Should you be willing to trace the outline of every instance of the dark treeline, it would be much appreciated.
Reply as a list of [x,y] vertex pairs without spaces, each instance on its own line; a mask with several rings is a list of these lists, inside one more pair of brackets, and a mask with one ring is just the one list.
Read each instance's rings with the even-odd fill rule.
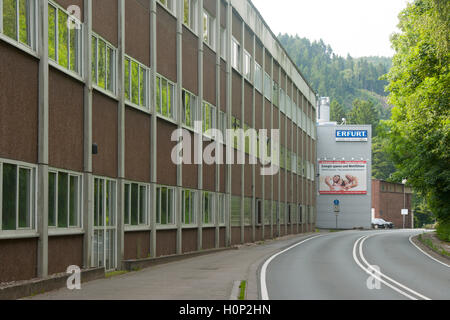
[[345,58],[334,53],[330,45],[326,45],[322,40],[312,42],[305,38],[301,38],[297,35],[293,36],[286,34],[280,34],[278,38],[289,54],[313,88],[322,96],[329,96],[333,102],[335,99],[339,104],[343,105],[346,112],[350,110],[355,99],[369,100],[373,102],[378,110],[380,118],[387,119],[390,117],[390,109],[385,102],[386,93],[385,88],[388,83],[380,78],[388,72],[392,64],[392,58],[378,57],[353,58],[349,55]]

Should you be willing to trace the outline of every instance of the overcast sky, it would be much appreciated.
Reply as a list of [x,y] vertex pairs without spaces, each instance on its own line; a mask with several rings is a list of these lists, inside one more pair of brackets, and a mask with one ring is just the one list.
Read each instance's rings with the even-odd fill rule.
[[301,37],[305,37],[311,40],[323,39],[326,44],[330,44],[334,52],[346,58],[348,52],[352,57],[371,56],[393,56],[394,52],[389,39],[391,34],[397,31],[398,15],[410,0],[252,0],[253,4],[257,7],[264,19],[275,34],[282,33],[297,34]]

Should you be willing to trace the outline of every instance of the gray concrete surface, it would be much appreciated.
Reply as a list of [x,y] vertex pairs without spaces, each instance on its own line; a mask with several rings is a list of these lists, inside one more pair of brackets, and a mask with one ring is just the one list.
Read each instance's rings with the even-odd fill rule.
[[38,300],[79,300],[83,299],[92,300],[106,299],[110,300],[127,299],[139,300],[143,299],[148,300],[230,300],[234,282],[246,280],[248,284],[247,291],[247,299],[254,300],[259,298],[258,268],[264,260],[281,249],[289,246],[312,234],[302,234],[304,235],[289,236],[278,240],[270,241],[257,245],[242,246],[237,250],[226,251],[156,266],[114,277],[90,282],[83,284],[81,290],[71,291],[67,289],[62,289],[27,298]]
[[[387,300],[410,299],[392,288],[382,283],[380,289],[368,290],[367,281],[370,276],[360,268],[353,258],[353,249],[356,241],[363,236],[372,235],[362,244],[362,251],[368,263],[379,267],[381,272],[401,284],[431,299],[450,299],[450,268],[435,262],[421,252],[409,242],[409,236],[422,231],[411,231],[400,230],[396,231],[350,231],[331,233],[304,243],[278,256],[267,266],[267,287],[269,298],[277,300],[282,299],[294,300],[303,299],[338,300]],[[404,289],[394,284],[396,288]]]

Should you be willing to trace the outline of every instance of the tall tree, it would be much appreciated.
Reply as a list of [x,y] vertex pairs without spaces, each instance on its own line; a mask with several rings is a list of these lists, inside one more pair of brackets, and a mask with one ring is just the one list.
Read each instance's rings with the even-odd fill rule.
[[330,119],[331,121],[335,121],[339,123],[341,123],[343,118],[346,118],[346,114],[344,109],[342,105],[336,100],[333,100],[330,107]]
[[375,133],[375,130],[379,122],[379,118],[378,113],[374,105],[371,101],[367,101],[359,99],[355,99],[353,103],[353,107],[351,111],[350,111],[348,115],[348,120],[347,118],[349,124],[372,125],[373,133]]
[[390,127],[388,149],[398,169],[397,177],[407,177],[409,184],[425,198],[440,224],[447,241],[450,240],[450,126],[450,52],[449,48],[450,26],[450,0],[417,0],[412,3],[399,15],[401,33],[392,36],[392,43],[396,53],[393,60],[393,66],[387,77],[389,81],[390,101],[395,107],[392,112],[392,120],[388,123]]

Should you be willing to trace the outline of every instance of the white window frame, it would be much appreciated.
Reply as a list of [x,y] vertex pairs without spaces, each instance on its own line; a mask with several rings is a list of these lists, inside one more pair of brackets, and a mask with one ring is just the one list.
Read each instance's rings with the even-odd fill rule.
[[[169,80],[163,76],[157,73],[156,78],[155,90],[159,91],[159,103],[158,100],[155,105],[157,116],[166,119],[173,122],[177,122],[177,108],[176,97],[175,93],[177,88],[175,83]],[[163,99],[162,90],[162,84],[165,80],[167,83],[167,91],[171,86],[171,99],[172,105],[171,112],[168,111],[167,115],[162,114],[162,103]],[[169,104],[166,106],[169,111]],[[155,93],[157,98],[158,97],[158,93]],[[169,103],[169,99],[167,99],[167,103]],[[157,109],[161,106],[161,110]],[[157,86],[159,82],[159,87]]]
[[241,46],[239,42],[233,37],[232,40],[232,52],[231,63],[233,68],[240,73],[241,71]]
[[[181,215],[182,213],[181,220],[183,226],[192,226],[197,225],[197,210],[198,196],[198,192],[195,190],[187,189],[183,189],[181,193],[182,195],[182,206]],[[185,216],[186,204],[185,198],[186,196],[186,192],[189,192],[189,210],[190,214],[189,215],[191,220],[187,224],[186,221]]]
[[272,101],[272,95],[273,81],[270,76],[267,72],[264,72],[264,84],[263,82],[264,88],[264,96],[270,101]]
[[[92,32],[90,41],[92,42],[95,37],[96,41],[95,51],[92,47],[92,56],[95,52],[95,77],[96,78],[92,77],[92,83],[94,88],[98,90],[114,96],[116,95],[117,80],[116,79],[118,66],[117,68],[118,59],[117,54],[117,49],[113,45],[96,33]],[[111,76],[112,84],[112,90],[108,90],[107,73],[107,68],[105,70],[105,88],[99,86],[98,81],[98,71],[99,63],[98,54],[99,42],[101,41],[105,43],[105,65],[107,66],[108,49],[112,50],[114,61],[112,64]],[[94,72],[94,70],[91,71]]]
[[[215,217],[214,213],[215,209],[215,192],[203,191],[202,194],[202,218],[201,222],[203,226],[211,226],[215,224]],[[206,196],[208,196],[210,201],[208,204],[209,209],[208,216],[208,222],[205,222],[206,215],[205,208],[205,200]]]
[[176,14],[176,10],[177,0],[158,0],[157,2],[164,8],[169,12],[174,15]]
[[[206,101],[204,101],[202,105],[202,126],[203,134],[207,136],[209,136],[205,133],[210,129],[214,129],[217,128],[216,120],[217,114],[217,108],[211,104]],[[206,129],[206,110],[207,106],[210,110],[210,127]]]
[[[198,24],[197,21],[198,9],[197,11],[198,5],[198,1],[196,0],[183,0],[182,4],[183,6],[183,24],[195,34],[197,34],[197,28]],[[189,12],[188,17],[188,21],[185,21],[185,13],[186,5],[188,6],[188,10]]]
[[29,34],[30,40],[30,44],[25,44],[20,41],[19,10],[19,1],[16,1],[16,37],[12,38],[4,34],[3,17],[3,1],[5,0],[0,0],[0,39],[1,39],[33,55],[37,56],[38,30],[38,8],[39,6],[37,0],[29,0],[30,8],[29,10],[30,14],[28,18]]
[[[55,60],[49,56],[49,62],[54,66],[61,68],[65,71],[76,74],[77,76],[82,77],[83,75],[83,29],[84,27],[82,22],[75,17],[70,15],[69,12],[53,1],[49,1],[48,5],[55,9]],[[68,16],[68,19],[74,22],[80,28],[78,29],[73,29],[67,28],[67,21],[64,25],[66,26],[68,32],[67,43],[67,54],[68,66],[66,67],[60,64],[59,59],[59,11],[61,11]],[[70,65],[71,61],[71,57],[70,52],[71,50],[70,45],[71,41],[70,36],[74,30],[76,30],[77,34],[77,39],[75,51],[77,56],[76,59],[76,69],[72,70]]]
[[[156,186],[156,197],[160,197],[156,204],[157,206],[156,211],[156,223],[158,227],[176,226],[176,220],[175,197],[175,193],[176,191],[174,187],[165,186],[161,185],[157,185],[159,186]],[[161,213],[162,203],[162,189],[166,189],[166,206],[167,210],[166,223],[164,224],[161,223],[162,219]],[[169,221],[168,216],[169,218],[169,201],[173,202],[172,203],[170,207],[171,207],[172,214],[171,215],[172,221]],[[172,195],[173,196],[169,197],[169,190],[171,191]],[[158,205],[159,203],[159,207],[158,209]]]
[[218,211],[217,221],[220,226],[224,226],[226,223],[226,194],[220,193],[218,193],[217,196],[217,213]]
[[261,93],[262,93],[263,87],[263,75],[262,68],[256,61],[255,64],[255,68],[254,79],[254,83],[255,89]]
[[[37,230],[37,166],[22,162],[4,159],[0,158],[0,235],[13,235],[34,232],[38,231]],[[16,228],[13,230],[3,230],[3,198],[3,165],[6,164],[16,166],[16,202],[15,207]],[[19,171],[21,169],[30,170],[30,180],[29,192],[30,202],[29,215],[28,220],[29,218],[30,227],[26,227],[22,228],[19,227],[19,178],[20,180]]]
[[[182,122],[183,126],[189,129],[194,129],[194,122],[199,119],[198,118],[198,98],[196,95],[185,89],[183,89],[182,94]],[[186,110],[186,102],[185,100],[186,96],[190,96],[190,113],[191,115],[190,124],[187,123]]]
[[[142,183],[131,181],[126,181],[124,184],[124,197],[128,197],[128,213],[126,208],[125,201],[123,206],[124,222],[126,229],[131,229],[143,227],[148,228],[150,224],[150,215],[151,207],[150,198],[151,186],[146,183]],[[133,185],[137,186],[138,188],[137,208],[138,212],[137,220],[137,224],[132,224],[132,215],[131,211],[132,205],[132,189]],[[141,204],[141,188],[145,188],[145,207],[142,211]],[[126,223],[125,216],[128,215],[128,223]],[[144,218],[144,222],[141,222],[142,215]],[[129,193],[126,192],[128,186],[129,188]]]
[[203,34],[203,39],[204,43],[208,45],[213,51],[216,51],[216,18],[211,15],[208,11],[204,9],[203,12],[204,27]]
[[[129,72],[128,78],[128,82],[129,98],[126,97],[126,93],[125,88],[126,90],[127,79],[125,79],[124,88],[124,94],[126,103],[131,106],[135,107],[139,109],[144,109],[145,111],[149,111],[149,94],[150,68],[149,68],[135,59],[127,55],[125,55],[124,65],[128,64]],[[138,95],[139,103],[137,104],[132,101],[133,97],[132,70],[133,63],[138,64]],[[143,85],[144,91],[144,102],[141,101],[141,70],[145,71],[144,72],[144,87]],[[124,73],[124,77],[126,77],[126,70]]]
[[220,35],[220,42],[221,46],[220,49],[221,58],[224,60],[226,60],[227,54],[227,30],[221,26]]
[[[55,185],[55,205],[54,203],[55,211],[55,226],[48,225],[49,230],[50,229],[66,230],[71,229],[82,229],[83,225],[81,211],[82,213],[83,197],[83,178],[81,174],[74,172],[66,170],[57,169],[51,168],[53,169],[49,169],[49,175],[54,173],[56,178]],[[58,177],[60,173],[68,175],[68,184],[67,191],[68,189],[67,200],[67,227],[58,227],[58,221],[59,217],[58,210],[59,203],[58,202],[58,196],[59,182]],[[76,215],[77,223],[74,227],[70,225],[70,178],[77,178],[78,182],[77,209]],[[49,193],[49,199],[50,197],[50,191]],[[49,179],[50,182],[50,176]]]

